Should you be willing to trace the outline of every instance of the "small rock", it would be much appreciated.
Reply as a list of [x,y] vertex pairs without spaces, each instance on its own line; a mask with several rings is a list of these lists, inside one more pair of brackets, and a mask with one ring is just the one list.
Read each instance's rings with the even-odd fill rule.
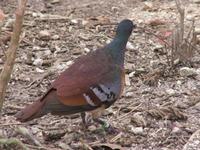
[[144,73],[147,73],[147,70],[144,68],[137,68],[136,70],[135,68],[135,72],[134,75],[137,76]]
[[33,46],[33,50],[36,51],[40,50],[41,48],[38,46]]
[[71,23],[76,24],[78,24],[78,20],[76,19],[71,19]]
[[5,24],[5,28],[12,28],[15,21],[14,19],[9,18],[7,22]]
[[153,69],[157,68],[160,63],[160,61],[158,60],[152,60],[150,61],[150,65]]
[[153,89],[151,87],[147,87],[141,90],[141,94],[145,94],[152,93]]
[[111,39],[107,39],[106,42],[106,44],[109,44],[111,41]]
[[131,117],[131,122],[134,123],[135,126],[139,127],[143,127],[147,126],[147,123],[145,119],[142,115],[142,114],[138,112],[136,113],[132,116]]
[[200,0],[193,0],[194,3],[199,4],[200,4]]
[[195,16],[196,18],[196,14],[188,14],[187,16],[186,14],[186,19],[191,21],[194,20]]
[[56,65],[56,69],[61,70],[63,70],[70,66],[73,62],[74,61],[67,61],[69,62],[58,63],[60,64]]
[[200,34],[200,28],[199,27],[195,27],[195,33]]
[[179,74],[184,77],[195,76],[197,75],[197,71],[193,68],[186,67],[182,67],[181,69],[180,67]]
[[68,66],[70,66],[73,62],[74,61],[69,61],[65,64]]
[[58,146],[64,150],[71,150],[73,149],[69,147],[69,145],[63,142],[59,142]]
[[131,84],[130,79],[128,75],[125,75],[125,85],[130,86]]
[[43,64],[43,60],[39,58],[38,58],[33,61],[33,65],[37,66],[41,66]]
[[173,89],[167,89],[166,92],[168,95],[174,95],[175,94],[175,90]]
[[53,35],[52,38],[53,40],[57,40],[60,39],[59,35]]
[[90,52],[90,49],[88,48],[84,48],[84,50],[86,53]]
[[91,39],[90,38],[89,34],[85,34],[81,33],[77,36],[80,38],[87,41]]
[[172,133],[180,133],[181,131],[181,129],[180,128],[175,126],[174,128],[173,126]]
[[175,65],[179,64],[180,60],[178,57],[177,59],[175,59],[173,63],[175,64],[173,65]]
[[177,85],[181,85],[182,83],[179,79],[177,82]]
[[120,9],[119,8],[114,6],[110,9],[114,12],[116,12]]
[[196,71],[197,74],[200,75],[200,69],[199,67]]
[[50,39],[51,34],[50,33],[48,30],[43,30],[39,32],[39,35],[41,39]]
[[69,26],[68,32],[69,30],[70,34],[73,30],[73,26]]
[[158,52],[157,51],[164,48],[164,46],[160,44],[156,44],[154,48],[153,47],[154,52]]
[[61,50],[61,48],[57,45],[55,45],[55,50],[54,54],[56,54],[60,52]]
[[39,132],[40,132],[42,131],[38,128],[34,126],[31,126],[31,130],[33,134],[35,134]]
[[44,56],[48,56],[51,55],[51,51],[49,50],[45,50],[44,52]]
[[[192,60],[190,60],[194,63],[200,63],[200,57],[198,56],[193,56]],[[199,32],[200,34],[200,31]]]
[[126,92],[125,95],[127,97],[132,97],[134,94],[134,92]]
[[135,49],[134,48],[133,44],[128,41],[126,47],[126,49],[131,50]]
[[195,11],[195,9],[191,7],[192,8],[187,8],[187,13],[186,14],[194,13]]
[[96,130],[97,129],[96,126],[92,125],[88,127],[88,130],[92,132]]
[[144,133],[143,127],[137,127],[131,126],[131,130],[134,134],[139,135],[143,135]]
[[89,23],[87,20],[82,20],[82,25],[85,26]]
[[36,72],[41,73],[42,73],[44,72],[45,71],[39,68],[36,68]]
[[66,67],[66,65],[64,64],[60,64],[55,67],[59,70],[64,70]]
[[64,142],[65,144],[69,144],[73,141],[74,137],[74,133],[66,133],[64,137],[63,136]]
[[152,10],[153,6],[153,3],[148,1],[146,1],[145,3],[144,1],[144,5],[142,9],[142,10],[147,11],[148,10]]
[[26,76],[25,81],[31,81],[31,80],[28,76],[27,78]]
[[38,13],[33,12],[32,15],[32,17],[38,17]]
[[130,73],[129,72],[129,76],[130,78],[134,77],[135,72],[134,71]]
[[51,3],[52,4],[60,3],[60,0],[52,0]]
[[117,111],[113,110],[113,108],[109,107],[111,108],[105,109],[105,112],[104,110],[103,115],[107,116],[110,115],[116,114],[116,112]]
[[126,72],[130,73],[132,70],[133,72],[133,70],[135,66],[135,65],[131,63],[127,63],[126,62],[125,67]]

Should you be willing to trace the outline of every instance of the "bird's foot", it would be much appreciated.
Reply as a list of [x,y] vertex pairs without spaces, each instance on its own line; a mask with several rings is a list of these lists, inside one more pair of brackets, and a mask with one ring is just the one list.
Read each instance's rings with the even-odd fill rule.
[[106,121],[102,119],[97,118],[93,119],[93,120],[101,125],[102,129],[108,133],[114,134],[114,133],[118,132],[118,129],[112,126]]
[[[118,129],[112,126],[106,121],[102,119],[98,118],[92,118],[92,116],[84,112],[80,114],[82,115],[81,116],[84,130],[87,130],[89,126],[94,125],[94,121],[95,122],[101,125],[100,131],[101,130],[102,130],[108,133],[109,133],[113,134],[118,132]],[[99,130],[98,128],[97,130]]]

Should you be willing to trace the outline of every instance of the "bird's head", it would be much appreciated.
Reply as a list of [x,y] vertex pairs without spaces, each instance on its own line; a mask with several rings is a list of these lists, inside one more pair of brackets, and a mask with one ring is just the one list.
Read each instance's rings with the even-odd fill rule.
[[118,37],[129,37],[131,34],[133,29],[137,27],[136,26],[131,20],[127,19],[126,19],[124,20],[123,20],[119,23],[117,28],[116,35]]

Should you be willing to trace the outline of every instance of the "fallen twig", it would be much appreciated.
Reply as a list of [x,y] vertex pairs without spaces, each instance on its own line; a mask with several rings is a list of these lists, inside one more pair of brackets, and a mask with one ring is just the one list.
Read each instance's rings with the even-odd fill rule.
[[35,138],[33,137],[32,133],[30,133],[28,129],[24,127],[18,127],[17,129],[17,133],[21,134],[22,135],[31,141],[31,142],[40,147],[42,147],[41,143]]
[[16,149],[24,150],[28,150],[28,148],[19,140],[15,138],[11,138],[9,139],[0,139],[0,149],[2,147],[6,147],[6,149],[13,149],[14,146]]
[[26,144],[25,145],[32,150],[34,149],[39,150],[49,150],[49,148],[37,146]]
[[81,141],[82,145],[83,145],[83,149],[92,150],[94,149],[88,144],[83,141]]
[[[43,76],[33,81],[28,85],[23,88],[33,88],[33,87],[37,87],[47,77],[51,75],[54,73],[50,70],[49,71],[42,75]],[[36,84],[35,83],[36,83]],[[35,85],[34,84],[35,84]],[[34,86],[33,86],[34,85]]]
[[17,123],[10,123],[0,124],[0,126],[6,126],[19,125],[24,125],[24,123],[19,123],[21,122]]
[[51,20],[55,21],[62,20],[69,20],[69,17],[68,16],[54,15],[48,14],[44,15],[44,13],[42,16],[35,19],[37,21],[47,21]]
[[142,105],[140,103],[139,105],[135,107],[129,112],[116,118],[110,120],[113,121],[115,120],[120,121],[122,118],[124,120],[126,118],[130,116],[128,115],[130,115]]

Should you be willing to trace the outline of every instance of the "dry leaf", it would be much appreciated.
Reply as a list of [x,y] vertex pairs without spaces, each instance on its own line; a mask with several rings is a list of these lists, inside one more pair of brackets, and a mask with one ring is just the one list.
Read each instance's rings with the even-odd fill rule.
[[0,22],[2,22],[4,20],[5,16],[5,15],[1,9],[0,10]]
[[92,17],[88,19],[91,20],[98,22],[100,24],[106,24],[110,23],[110,18],[109,18],[106,16],[98,16],[96,17]]
[[106,16],[99,16],[95,17],[91,17],[86,20],[87,24],[86,23],[87,27],[90,27],[88,28],[100,25],[111,24],[110,18]]
[[148,85],[151,86],[156,86],[158,83],[158,79],[159,81],[160,77],[162,77],[164,73],[164,70],[162,68],[160,69],[161,68],[154,70],[146,75],[143,76],[143,82]]
[[166,45],[166,41],[169,45],[171,45],[171,41],[169,41],[169,37],[171,37],[173,32],[168,30],[167,31],[163,31],[159,32],[158,37],[159,37],[158,42],[162,45]]
[[131,118],[131,122],[135,124],[137,126],[142,127],[140,126],[145,127],[147,126],[147,123],[144,117],[138,113],[135,113]]
[[108,150],[128,150],[128,149],[124,147],[120,147],[122,146],[115,144],[105,143],[103,144],[96,144],[92,146],[93,150],[99,150],[103,149]]
[[173,106],[165,106],[167,107],[162,107],[149,110],[148,113],[152,116],[158,118],[166,119],[171,120],[183,119],[183,120],[187,119],[187,115],[178,108],[177,108]]
[[66,133],[66,131],[64,130],[54,130],[56,131],[52,131],[47,133],[46,132],[42,132],[43,136],[45,140],[45,141],[49,141],[61,139]]
[[157,26],[166,24],[166,22],[162,20],[158,19],[153,19],[155,20],[151,20],[147,23],[151,26]]
[[3,43],[3,44],[7,44],[8,41],[10,41],[12,33],[13,32],[11,32],[5,31],[7,32],[3,32],[1,33],[0,42],[1,42],[0,45]]

